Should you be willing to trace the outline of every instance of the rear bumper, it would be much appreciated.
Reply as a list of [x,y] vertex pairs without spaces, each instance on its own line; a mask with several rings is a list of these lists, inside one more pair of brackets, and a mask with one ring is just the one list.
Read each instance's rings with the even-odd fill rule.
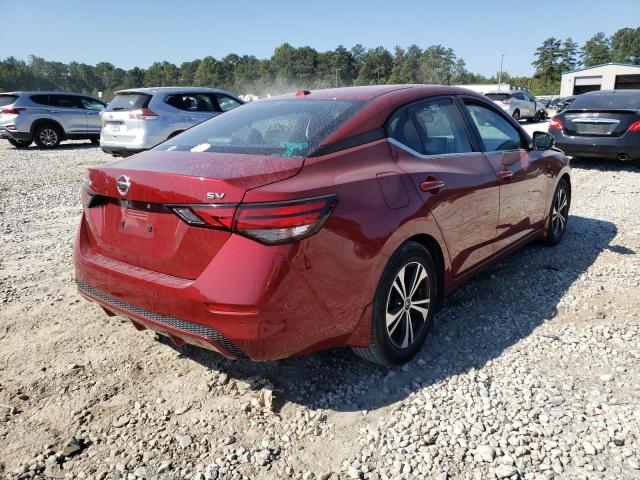
[[[343,251],[337,236],[323,230],[306,241],[305,249],[298,245],[266,246],[237,235],[232,235],[196,280],[182,279],[144,269],[105,257],[93,251],[89,241],[84,214],[76,241],[74,256],[76,276],[80,292],[85,298],[98,303],[107,311],[129,318],[137,328],[148,328],[173,338],[176,343],[187,343],[217,351],[230,359],[274,360],[323,349],[353,344],[352,333],[359,323],[372,292],[362,288],[363,280],[346,275],[341,277],[344,284],[336,285],[336,277],[326,278],[331,287],[352,294],[329,302],[321,298],[327,287],[317,281],[314,272],[335,266],[327,266],[327,259],[317,259],[320,264],[314,265],[315,252],[333,249]],[[369,276],[370,269],[358,269],[359,274]]]
[[626,155],[628,160],[640,160],[640,132],[629,132],[619,137],[582,137],[565,135],[564,133],[557,130],[552,129],[548,131],[556,140],[556,146],[570,156],[593,158],[618,159],[621,154]]
[[0,139],[10,139],[20,141],[28,141],[32,140],[32,136],[30,132],[22,132],[18,131],[10,130],[5,127],[0,127]]

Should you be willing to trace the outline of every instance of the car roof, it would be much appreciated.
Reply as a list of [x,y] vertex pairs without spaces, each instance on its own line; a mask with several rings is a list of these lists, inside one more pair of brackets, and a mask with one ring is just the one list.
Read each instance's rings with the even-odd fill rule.
[[59,91],[13,91],[11,92],[0,92],[0,95],[61,95],[65,95],[84,96],[94,98],[96,98],[89,94],[69,92]]
[[421,100],[427,100],[431,97],[453,95],[463,95],[477,99],[481,102],[493,105],[491,101],[483,95],[468,89],[452,86],[409,84],[407,85],[386,85],[336,88],[315,90],[305,90],[273,97],[258,101],[263,102],[282,100],[293,101],[316,100],[337,100],[364,101],[365,105],[334,132],[322,142],[322,146],[363,133],[382,128],[386,120],[393,112],[407,104]]
[[596,91],[586,92],[583,95],[595,96],[600,95],[620,95],[633,94],[637,95],[640,94],[640,89],[613,89],[609,90],[600,90]]
[[153,87],[135,88],[119,90],[115,92],[116,94],[131,93],[155,94],[158,93],[220,93],[229,94],[231,93],[224,90],[205,87],[186,87],[174,86],[172,87]]

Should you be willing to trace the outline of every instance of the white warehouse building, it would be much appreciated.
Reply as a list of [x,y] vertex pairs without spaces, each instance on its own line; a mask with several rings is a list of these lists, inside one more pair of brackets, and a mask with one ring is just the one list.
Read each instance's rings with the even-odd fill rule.
[[561,84],[560,95],[564,97],[597,90],[626,89],[640,89],[640,65],[634,65],[614,63],[600,65],[586,68],[565,73],[562,75]]

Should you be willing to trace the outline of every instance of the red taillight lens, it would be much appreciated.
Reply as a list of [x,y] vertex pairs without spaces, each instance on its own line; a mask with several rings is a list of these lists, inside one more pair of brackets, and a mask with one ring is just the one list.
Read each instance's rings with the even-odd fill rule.
[[230,205],[197,205],[175,206],[170,207],[180,218],[190,225],[195,226],[218,229],[231,230],[233,225],[233,221],[236,209],[236,204]]
[[637,121],[636,121],[630,125],[627,131],[630,132],[640,132],[640,120],[639,120]]
[[0,110],[0,113],[3,114],[14,114],[16,115],[25,110],[25,108],[7,108],[9,109],[4,109]]
[[557,129],[561,130],[563,129],[563,125],[560,119],[556,117],[553,117],[551,120],[548,128],[551,129]]
[[284,202],[250,203],[237,205],[179,205],[170,207],[180,218],[191,226],[227,230],[253,239],[267,245],[274,245],[292,242],[315,234],[323,225],[335,207],[337,200],[334,195]]
[[134,119],[147,120],[153,120],[159,117],[156,113],[145,107],[144,108],[130,112],[128,117]]
[[511,103],[510,99],[505,99],[501,102],[504,104],[509,104]]
[[287,243],[302,239],[315,234],[322,226],[335,207],[337,200],[335,196],[322,197],[288,202],[255,204],[241,204],[238,208],[234,225],[234,231],[268,245]]

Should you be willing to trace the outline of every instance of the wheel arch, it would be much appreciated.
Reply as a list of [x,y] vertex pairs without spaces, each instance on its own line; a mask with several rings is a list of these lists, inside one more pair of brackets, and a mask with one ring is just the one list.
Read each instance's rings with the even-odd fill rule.
[[445,259],[443,250],[437,240],[432,236],[428,234],[417,234],[407,239],[403,244],[411,241],[419,244],[426,248],[430,253],[436,267],[438,286],[438,305],[441,305],[444,297],[445,285]]
[[33,122],[30,131],[33,138],[34,133],[37,127],[46,124],[50,124],[56,127],[60,131],[61,135],[61,140],[65,139],[66,133],[64,129],[61,124],[57,121],[53,119],[49,118],[39,118]]

